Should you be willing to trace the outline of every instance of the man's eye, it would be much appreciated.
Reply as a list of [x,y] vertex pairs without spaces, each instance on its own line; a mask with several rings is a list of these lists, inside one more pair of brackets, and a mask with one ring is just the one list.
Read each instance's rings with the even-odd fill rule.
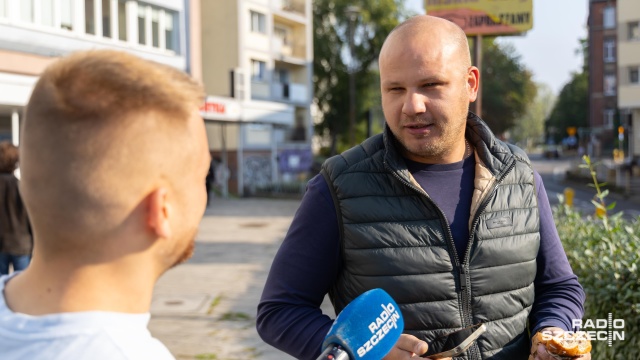
[[399,87],[395,87],[391,88],[387,91],[392,92],[398,92],[403,90],[403,88]]
[[423,84],[423,87],[433,87],[439,85],[439,83],[433,82],[429,82],[431,83],[427,83]]

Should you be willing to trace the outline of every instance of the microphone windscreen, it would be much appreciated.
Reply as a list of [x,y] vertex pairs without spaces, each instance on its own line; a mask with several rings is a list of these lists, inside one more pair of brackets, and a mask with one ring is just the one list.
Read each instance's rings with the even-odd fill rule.
[[404,322],[398,306],[388,293],[381,289],[372,289],[360,295],[345,307],[335,320],[323,343],[323,349],[335,345],[341,345],[352,360],[378,360],[383,358],[393,347],[404,330]]

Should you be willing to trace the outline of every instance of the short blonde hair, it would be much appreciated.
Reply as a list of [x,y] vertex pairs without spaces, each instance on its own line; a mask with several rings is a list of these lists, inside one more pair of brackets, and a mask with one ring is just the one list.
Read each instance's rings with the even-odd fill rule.
[[74,53],[57,61],[46,69],[37,82],[27,106],[21,141],[22,152],[21,171],[23,196],[32,220],[35,236],[40,231],[46,232],[49,238],[66,238],[85,235],[102,236],[121,225],[146,194],[151,183],[160,179],[172,179],[189,165],[189,146],[188,120],[195,115],[204,98],[203,88],[194,80],[179,70],[118,51],[99,50]]

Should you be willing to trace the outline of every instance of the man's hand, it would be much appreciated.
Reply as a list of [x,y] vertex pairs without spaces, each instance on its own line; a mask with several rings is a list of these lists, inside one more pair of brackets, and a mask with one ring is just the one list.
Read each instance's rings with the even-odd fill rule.
[[[533,337],[531,350],[530,355],[528,360],[558,360],[559,358],[547,352],[546,347],[538,341],[537,335]],[[565,331],[557,327],[550,327],[548,328],[542,328],[539,332],[551,333],[555,336],[560,335]],[[591,353],[571,358],[577,360],[591,360]],[[561,359],[569,359],[564,357]]]
[[[428,347],[427,343],[419,339],[414,336],[406,334],[402,334],[392,349],[382,360],[401,360],[413,358],[418,358],[422,354],[426,353]],[[452,360],[450,358],[443,360]]]

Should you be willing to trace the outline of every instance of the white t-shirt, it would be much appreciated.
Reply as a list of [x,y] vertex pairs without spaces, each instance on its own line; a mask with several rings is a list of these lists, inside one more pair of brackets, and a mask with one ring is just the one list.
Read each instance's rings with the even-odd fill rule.
[[5,360],[161,360],[175,360],[166,347],[151,335],[147,328],[150,317],[149,313],[137,314],[97,311],[52,314],[40,316],[34,316],[13,312],[7,307],[4,294],[4,288],[7,281],[18,273],[0,277],[0,339],[0,359]]

